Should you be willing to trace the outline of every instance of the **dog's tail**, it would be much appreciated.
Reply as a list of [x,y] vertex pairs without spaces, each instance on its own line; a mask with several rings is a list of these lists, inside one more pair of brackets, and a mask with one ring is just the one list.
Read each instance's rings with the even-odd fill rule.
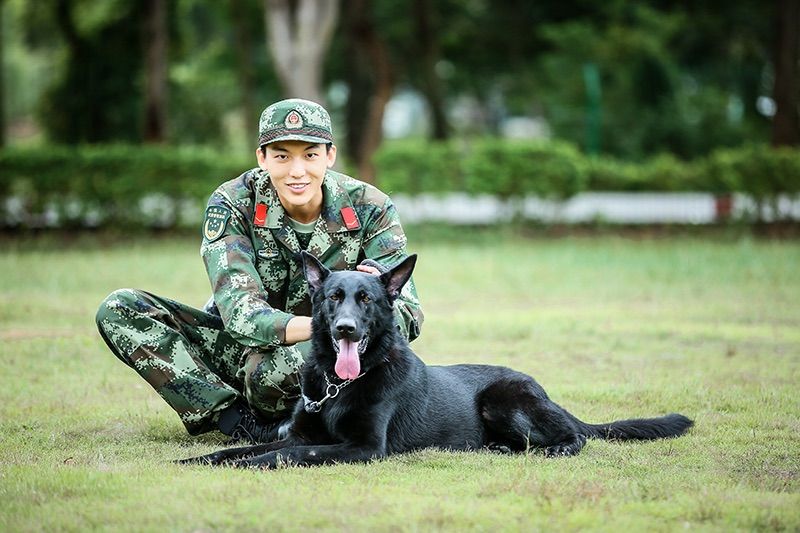
[[604,424],[588,424],[575,419],[579,426],[586,436],[610,440],[650,440],[654,439],[676,437],[684,434],[693,424],[692,420],[681,414],[673,413],[662,417],[638,419],[631,419],[616,421]]

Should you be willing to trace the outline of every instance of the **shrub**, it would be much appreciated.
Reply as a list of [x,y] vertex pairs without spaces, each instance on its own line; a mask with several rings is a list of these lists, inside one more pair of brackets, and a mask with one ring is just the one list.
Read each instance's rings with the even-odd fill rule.
[[573,145],[561,142],[533,142],[488,140],[475,143],[469,150],[465,158],[465,190],[473,194],[493,194],[504,198],[529,195],[556,199],[567,198],[585,189],[587,178],[584,164],[584,158]]
[[379,187],[388,194],[400,192],[408,194],[439,193],[464,189],[462,152],[455,144],[446,142],[432,143],[424,140],[414,139],[388,142],[375,154],[375,164],[378,171]]
[[606,157],[588,157],[584,163],[584,167],[587,175],[587,189],[595,191],[639,191],[648,189],[648,185],[643,181],[644,177],[639,165]]
[[707,189],[720,192],[739,192],[747,194],[757,201],[763,201],[781,194],[796,195],[800,192],[800,150],[785,147],[773,148],[761,145],[753,145],[735,149],[725,149],[714,152],[705,162],[705,184]]
[[766,220],[783,217],[778,205],[780,195],[797,196],[800,192],[800,151],[788,147],[772,148],[761,145],[753,145],[740,148],[720,150],[712,154],[705,162],[704,177],[707,189],[720,193],[740,192],[748,196],[755,202],[755,212],[751,214],[758,220]]

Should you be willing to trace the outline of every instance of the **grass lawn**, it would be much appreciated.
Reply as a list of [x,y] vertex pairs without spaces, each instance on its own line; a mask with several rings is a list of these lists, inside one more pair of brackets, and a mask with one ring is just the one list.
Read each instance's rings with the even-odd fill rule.
[[645,443],[590,441],[577,458],[548,459],[537,453],[511,456],[426,450],[370,464],[254,471],[175,466],[170,461],[215,450],[223,440],[218,434],[189,438],[174,414],[147,385],[109,353],[93,327],[96,307],[116,287],[137,286],[199,307],[209,293],[195,238],[133,239],[99,246],[84,238],[65,247],[55,239],[2,240],[0,252],[0,531],[107,529],[197,531],[238,530],[611,530],[800,530],[800,242],[675,237],[635,240],[604,236],[528,240],[502,232],[476,232],[460,242],[411,232],[411,251],[421,254],[415,277],[426,315],[422,336],[413,346],[427,363],[481,362],[507,365],[534,375],[558,403],[589,423],[678,411],[696,420],[696,426],[683,438]]

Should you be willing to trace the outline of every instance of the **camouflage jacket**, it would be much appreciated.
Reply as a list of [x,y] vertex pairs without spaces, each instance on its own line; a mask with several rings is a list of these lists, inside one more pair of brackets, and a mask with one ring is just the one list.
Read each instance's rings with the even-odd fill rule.
[[[311,316],[311,305],[300,257],[301,248],[294,230],[285,222],[287,216],[267,173],[255,168],[220,186],[210,197],[204,222],[201,252],[212,286],[213,297],[228,332],[240,343],[248,346],[269,348],[285,343],[285,325],[295,315]],[[406,257],[406,238],[391,199],[374,187],[329,169],[323,181],[323,207],[306,250],[332,270],[352,270],[367,257],[389,267]],[[411,341],[418,336],[423,318],[414,283],[410,280],[395,303],[395,314],[401,330]]]

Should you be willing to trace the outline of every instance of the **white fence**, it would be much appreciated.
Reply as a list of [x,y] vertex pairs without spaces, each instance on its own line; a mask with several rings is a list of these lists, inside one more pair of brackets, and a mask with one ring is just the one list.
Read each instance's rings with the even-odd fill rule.
[[[531,197],[521,199],[503,200],[490,196],[471,196],[460,193],[410,196],[401,194],[391,196],[404,223],[443,222],[454,224],[488,224],[511,220],[514,216],[550,223],[574,223],[601,222],[631,224],[707,224],[717,222],[728,214],[733,218],[755,217],[757,206],[751,199],[742,195],[734,195],[728,205],[707,193],[645,193],[594,192],[581,194],[564,201],[554,201]],[[768,221],[778,219],[800,220],[800,198],[780,197],[777,206],[764,206],[763,219]]]
[[[547,223],[587,223],[598,222],[624,224],[709,224],[725,219],[728,215],[734,219],[789,220],[800,221],[800,198],[780,197],[774,205],[762,206],[762,216],[756,217],[757,205],[748,197],[736,194],[726,202],[709,193],[638,193],[594,192],[581,194],[564,201],[545,200],[535,197],[502,200],[492,196],[472,196],[462,193],[409,195],[395,194],[392,198],[403,222],[407,224],[430,222],[438,222],[461,225],[487,225],[519,218]],[[0,206],[0,226],[11,227],[55,228],[66,222],[87,227],[97,227],[104,223],[105,216],[101,205],[89,208],[74,201],[59,206],[49,205],[41,212],[29,213],[20,199],[11,197]],[[200,227],[204,209],[194,201],[178,201],[163,195],[147,195],[129,209],[131,223],[142,226],[167,228],[177,225],[184,227]]]

